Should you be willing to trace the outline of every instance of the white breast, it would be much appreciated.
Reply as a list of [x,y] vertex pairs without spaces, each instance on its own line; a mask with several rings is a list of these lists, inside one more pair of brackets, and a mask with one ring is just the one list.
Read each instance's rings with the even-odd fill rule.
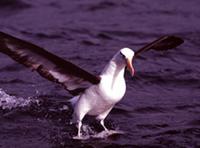
[[118,77],[114,78],[111,76],[102,76],[102,79],[100,85],[99,83],[99,88],[102,93],[107,101],[111,102],[116,103],[121,100],[124,95],[126,90],[126,86],[125,81],[123,77]]

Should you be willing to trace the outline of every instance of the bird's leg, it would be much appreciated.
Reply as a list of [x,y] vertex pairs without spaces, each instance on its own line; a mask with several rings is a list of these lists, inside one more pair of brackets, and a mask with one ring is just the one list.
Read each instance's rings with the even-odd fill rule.
[[78,123],[78,128],[77,126],[78,130],[78,135],[76,136],[81,137],[82,134],[81,133],[82,122],[80,120]]
[[109,109],[97,116],[97,119],[100,120],[100,123],[106,132],[109,131],[105,126],[104,124],[104,120],[108,114],[111,110],[113,106],[112,105]]
[[77,112],[74,112],[74,116],[73,117],[75,118],[72,118],[76,121],[78,130],[78,135],[74,138],[79,138],[77,139],[82,138],[82,136],[83,136],[81,131],[82,127],[82,121],[87,112],[87,110],[76,109],[75,107],[75,111]]
[[100,122],[100,123],[106,132],[109,130],[105,127],[104,123],[104,119],[103,118]]

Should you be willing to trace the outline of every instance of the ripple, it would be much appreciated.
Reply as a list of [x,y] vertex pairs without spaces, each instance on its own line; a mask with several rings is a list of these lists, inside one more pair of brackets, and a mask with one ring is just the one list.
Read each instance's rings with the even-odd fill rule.
[[192,109],[196,108],[200,108],[200,104],[193,104],[191,105],[184,105],[176,106],[175,109],[182,110]]
[[80,42],[83,44],[89,46],[99,46],[100,44],[99,40],[93,39],[85,39]]
[[24,81],[20,79],[15,79],[7,81],[3,80],[0,80],[0,83],[3,84],[34,84],[32,82]]
[[155,130],[168,127],[170,126],[167,124],[137,124],[139,125],[135,125],[140,129],[146,129]]
[[144,72],[142,73],[138,72],[137,74],[137,78],[147,81],[144,83],[150,84],[154,84],[168,86],[173,86],[190,87],[198,87],[200,83],[200,79],[195,77],[189,76],[187,75],[192,75],[190,74],[195,72],[187,69],[186,69],[179,71],[171,72],[171,70],[166,69],[165,72]]
[[188,123],[188,125],[199,126],[200,126],[200,119],[198,120],[193,120]]
[[166,112],[166,109],[165,109],[161,107],[156,107],[146,106],[148,107],[137,108],[133,111],[137,113],[143,113],[141,114],[146,113],[144,114],[148,113],[146,114],[153,113],[161,113]]
[[99,38],[109,40],[113,39],[114,38],[109,35],[109,34],[101,32],[97,34],[97,38]]
[[93,4],[87,7],[87,10],[90,11],[96,11],[101,10],[114,8],[116,5],[114,2],[108,1],[102,1],[102,2],[95,4]]
[[0,69],[0,72],[13,72],[23,70],[25,69],[24,66],[21,65],[17,63],[16,63],[9,65],[5,66]]
[[31,36],[35,37],[35,38],[50,39],[59,39],[64,37],[60,34],[52,33],[40,33],[42,32],[38,33],[34,33],[27,31],[21,31],[21,33]]
[[1,0],[0,3],[0,8],[2,9],[3,8],[18,9],[30,8],[31,6],[31,5],[24,2],[20,0]]

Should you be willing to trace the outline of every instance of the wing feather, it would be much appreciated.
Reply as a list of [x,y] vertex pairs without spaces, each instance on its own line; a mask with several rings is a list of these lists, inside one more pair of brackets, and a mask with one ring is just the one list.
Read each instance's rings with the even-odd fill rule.
[[100,82],[100,78],[88,72],[72,63],[61,58],[53,54],[38,46],[31,43],[12,36],[2,32],[0,32],[0,52],[1,52],[9,56],[16,61],[32,69],[32,70],[36,70],[40,75],[49,80],[63,85],[67,91],[68,90],[71,93],[75,95],[81,91],[83,91],[86,84],[87,83],[97,84]]

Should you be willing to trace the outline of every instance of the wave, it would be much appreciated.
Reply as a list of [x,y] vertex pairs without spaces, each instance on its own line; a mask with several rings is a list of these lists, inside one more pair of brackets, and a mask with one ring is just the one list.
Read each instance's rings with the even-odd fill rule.
[[12,96],[8,94],[0,88],[0,109],[4,109],[2,110],[9,109],[9,110],[12,109],[21,107],[25,107],[31,105],[31,104],[36,102],[38,100],[33,100],[30,98],[24,98],[20,97]]
[[30,5],[20,0],[1,0],[0,3],[0,8],[11,8],[14,9],[12,8],[16,9],[29,8],[30,6]]

